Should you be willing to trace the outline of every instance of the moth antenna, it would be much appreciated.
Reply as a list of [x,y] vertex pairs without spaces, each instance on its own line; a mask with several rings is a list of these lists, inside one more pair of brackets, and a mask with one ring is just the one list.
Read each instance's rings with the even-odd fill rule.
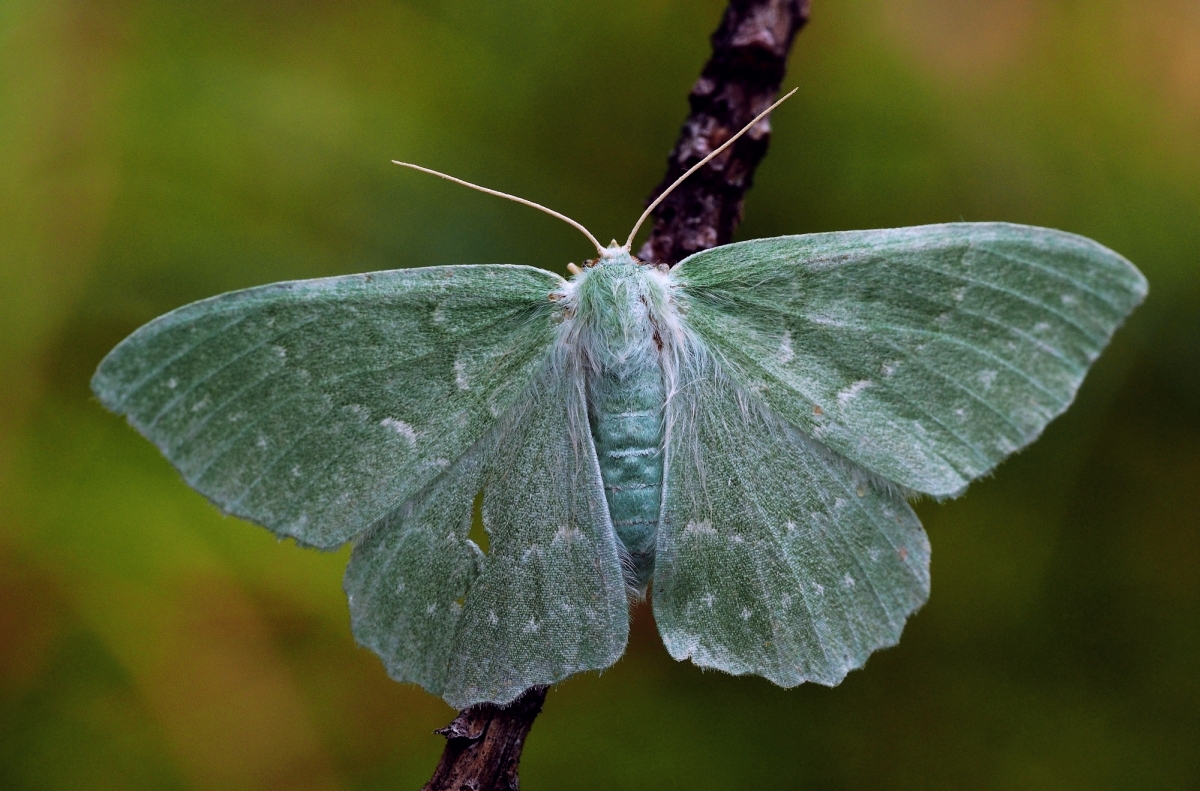
[[690,168],[674,182],[650,204],[636,222],[624,246],[624,250],[630,250],[635,237],[641,226],[659,204],[685,180],[732,144],[781,104],[797,92],[798,88],[794,88],[759,114],[734,135]]
[[510,200],[539,210],[569,224],[584,234],[602,256],[606,249],[597,240],[582,224],[562,214],[532,201],[496,190],[484,187],[429,168],[410,163],[392,160],[393,164],[423,172],[481,192]]

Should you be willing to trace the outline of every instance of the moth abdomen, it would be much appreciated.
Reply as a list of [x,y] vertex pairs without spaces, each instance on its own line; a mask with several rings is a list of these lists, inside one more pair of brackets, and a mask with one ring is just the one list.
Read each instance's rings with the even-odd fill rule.
[[660,349],[645,290],[654,288],[643,267],[626,256],[615,255],[586,270],[578,281],[578,322],[587,329],[579,336],[589,362],[589,417],[611,522],[620,545],[627,585],[635,596],[643,596],[653,574],[662,497],[665,385]]
[[625,568],[628,586],[642,596],[653,573],[658,520],[661,507],[663,462],[662,453],[663,426],[662,409],[665,398],[661,368],[656,365],[637,370],[632,376],[623,377],[602,373],[596,383],[591,425],[612,524],[623,549],[627,554]]

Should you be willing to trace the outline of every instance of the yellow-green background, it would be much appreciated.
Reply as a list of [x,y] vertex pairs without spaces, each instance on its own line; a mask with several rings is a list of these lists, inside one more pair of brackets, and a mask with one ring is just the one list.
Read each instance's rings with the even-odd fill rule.
[[[185,487],[157,451],[90,398],[86,381],[101,356],[130,330],[167,309],[219,292],[269,281],[426,264],[514,262],[561,270],[589,252],[578,233],[539,214],[388,165],[399,156],[543,202],[578,218],[604,239],[625,233],[661,174],[722,7],[721,0],[375,0],[371,2],[249,0],[0,0],[0,789],[415,789],[428,777],[443,743],[430,733],[453,714],[438,698],[388,680],[375,656],[353,644],[339,578],[348,555],[306,552],[217,512]],[[667,658],[646,611],[638,611],[628,655],[607,673],[574,678],[554,689],[528,743],[521,775],[526,789],[1182,789],[1200,786],[1200,5],[1194,0],[814,0],[812,24],[800,35],[786,81],[801,90],[781,111],[739,237],[959,220],[1005,220],[1054,226],[1092,236],[1138,263],[1152,292],[1095,367],[1073,408],[1036,443],[954,503],[918,505],[933,542],[933,595],[900,642],[836,688],[777,689],[762,680],[705,673]]]

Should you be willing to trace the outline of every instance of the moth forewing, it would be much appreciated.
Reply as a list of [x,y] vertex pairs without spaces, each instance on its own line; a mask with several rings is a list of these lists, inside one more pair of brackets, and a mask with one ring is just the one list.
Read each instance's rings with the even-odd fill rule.
[[1087,239],[1052,230],[996,223],[947,225],[763,239],[717,248],[689,257],[673,272],[689,302],[688,323],[710,348],[721,354],[782,418],[838,453],[902,487],[937,496],[953,495],[1038,436],[1048,422],[1068,407],[1088,368],[1121,322],[1146,294],[1145,280],[1125,258]]

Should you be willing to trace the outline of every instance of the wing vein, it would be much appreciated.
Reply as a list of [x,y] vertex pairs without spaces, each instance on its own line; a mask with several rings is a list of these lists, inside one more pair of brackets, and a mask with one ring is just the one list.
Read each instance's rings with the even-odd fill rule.
[[[146,431],[153,431],[159,420],[168,412],[175,408],[178,403],[204,384],[250,354],[289,335],[293,332],[315,322],[317,318],[310,318],[283,331],[251,345],[238,354],[234,355],[221,365],[210,371],[199,379],[191,383],[165,405],[160,410],[146,427]],[[236,397],[242,390],[237,390],[234,395],[222,402],[221,406],[213,408],[205,421]],[[193,350],[200,347],[196,346]]]
[[1046,273],[1066,281],[1077,289],[1094,297],[1115,310],[1119,315],[1124,313],[1124,309],[1108,297],[1093,289],[1082,280],[1077,279],[1059,270],[1043,265],[1031,260],[1007,251],[1002,252],[985,246],[976,249],[984,250],[989,253]]
[[1057,318],[1076,329],[1094,344],[1098,344],[1103,341],[1103,337],[1098,337],[1091,331],[1067,315],[1033,298],[1013,289],[991,281],[974,278],[961,273],[943,270],[916,262],[908,262],[911,266],[933,273],[957,279],[961,282],[990,289],[999,293],[1006,294],[1020,301],[1027,303]]
[[243,315],[216,329],[194,344],[183,349],[170,356],[150,372],[144,375],[126,389],[125,394],[122,398],[122,404],[130,396],[137,392],[148,382],[159,375],[169,366],[176,361],[190,354],[196,349],[244,321],[248,317]]
[[[283,408],[295,401],[306,396],[327,396],[322,388],[357,377],[363,374],[382,373],[435,356],[438,352],[432,351],[425,354],[412,357],[384,366],[368,366],[321,380],[317,387],[296,393],[273,406],[272,410],[258,413],[256,417],[215,451],[208,463],[195,474],[195,480],[200,480],[210,467],[226,454],[242,437],[269,417],[279,414]],[[313,424],[280,452],[287,454],[304,438],[317,428],[317,424]],[[330,407],[311,417],[322,416],[329,413],[334,407]],[[231,398],[213,412],[225,409],[232,402]],[[257,384],[268,378],[270,373],[252,383]],[[269,463],[274,464],[280,460],[281,456],[277,456]],[[260,478],[269,471],[264,470]],[[193,433],[191,439],[198,431]]]

